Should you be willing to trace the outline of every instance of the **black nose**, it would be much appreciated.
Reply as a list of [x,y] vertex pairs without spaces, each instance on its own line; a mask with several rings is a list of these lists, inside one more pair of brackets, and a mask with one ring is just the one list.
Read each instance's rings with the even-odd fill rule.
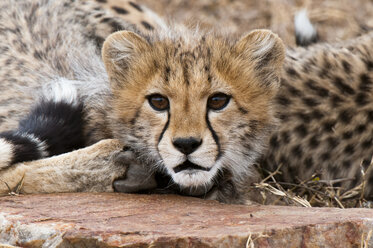
[[186,155],[187,155],[193,152],[202,144],[202,140],[191,137],[187,138],[178,138],[174,140],[173,139],[173,144],[178,150]]

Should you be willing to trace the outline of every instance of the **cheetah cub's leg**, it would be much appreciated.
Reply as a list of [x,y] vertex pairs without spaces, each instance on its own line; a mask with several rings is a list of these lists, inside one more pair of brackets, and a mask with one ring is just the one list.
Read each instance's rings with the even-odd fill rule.
[[123,145],[117,140],[102,140],[94,145],[68,153],[44,159],[33,161],[14,164],[14,165],[0,171],[0,194],[5,194],[9,193],[8,186],[15,192],[18,184],[23,180],[23,184],[20,190],[21,193],[49,193],[72,192],[114,192],[112,185],[114,180],[123,176],[126,172],[127,164],[120,163],[116,163],[116,158],[121,152]]

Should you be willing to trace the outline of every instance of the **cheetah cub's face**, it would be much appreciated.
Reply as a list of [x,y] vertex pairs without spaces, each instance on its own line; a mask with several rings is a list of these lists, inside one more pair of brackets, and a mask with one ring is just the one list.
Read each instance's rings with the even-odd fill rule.
[[227,172],[233,178],[241,178],[246,179],[256,173],[252,165],[263,148],[264,139],[274,123],[274,119],[271,107],[271,101],[277,90],[279,82],[279,75],[284,57],[284,48],[280,39],[270,31],[256,30],[237,41],[230,41],[222,37],[210,35],[200,35],[186,31],[181,34],[165,35],[160,34],[144,38],[132,32],[123,31],[112,34],[106,41],[103,47],[103,58],[110,80],[113,94],[112,105],[112,116],[115,120],[113,127],[115,137],[120,138],[134,149],[140,158],[164,169],[181,188],[203,188],[208,189],[215,184],[219,174]]

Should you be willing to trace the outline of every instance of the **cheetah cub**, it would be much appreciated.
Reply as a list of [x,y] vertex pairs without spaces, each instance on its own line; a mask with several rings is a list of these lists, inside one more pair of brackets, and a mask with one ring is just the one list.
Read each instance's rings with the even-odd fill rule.
[[[0,98],[2,119],[6,120],[0,133],[0,177],[5,180],[9,169],[21,162],[56,155],[93,144],[103,139],[118,138],[125,146],[124,153],[131,152],[134,166],[142,167],[158,183],[154,192],[174,192],[227,202],[244,202],[248,197],[250,183],[258,181],[258,175],[253,165],[262,153],[268,136],[276,123],[272,101],[278,91],[285,52],[284,46],[278,36],[266,30],[255,30],[237,39],[224,37],[216,34],[191,31],[185,28],[164,28],[144,35],[134,27],[104,11],[97,13],[101,7],[73,1],[54,1],[50,0],[14,1],[2,1],[0,18],[1,34],[0,70],[2,94]],[[98,48],[103,44],[95,36],[94,30],[104,30],[102,26],[109,22],[123,30],[108,36],[102,47],[102,58]],[[80,184],[79,191],[90,190],[89,185],[83,186],[91,171],[88,165],[79,176],[66,181],[71,185]],[[120,191],[128,191],[125,180],[118,180],[113,186]],[[69,174],[55,174],[53,180],[66,180]],[[99,14],[106,14],[105,22],[97,21]],[[49,192],[58,192],[57,188],[49,187]]]

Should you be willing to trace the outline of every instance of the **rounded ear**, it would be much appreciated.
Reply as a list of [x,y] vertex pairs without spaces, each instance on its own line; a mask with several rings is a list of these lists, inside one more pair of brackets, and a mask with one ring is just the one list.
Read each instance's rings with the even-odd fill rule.
[[236,43],[235,48],[236,53],[245,60],[248,64],[247,66],[255,71],[257,76],[261,77],[264,83],[268,85],[278,84],[285,56],[285,47],[281,39],[275,34],[268,30],[262,30],[253,30],[248,34],[243,37]]
[[128,31],[118,31],[108,36],[103,45],[102,52],[102,56],[104,64],[108,74],[111,81],[124,80],[125,78],[131,63],[135,57],[139,55],[144,51],[150,49],[149,43],[142,37],[132,32]]

